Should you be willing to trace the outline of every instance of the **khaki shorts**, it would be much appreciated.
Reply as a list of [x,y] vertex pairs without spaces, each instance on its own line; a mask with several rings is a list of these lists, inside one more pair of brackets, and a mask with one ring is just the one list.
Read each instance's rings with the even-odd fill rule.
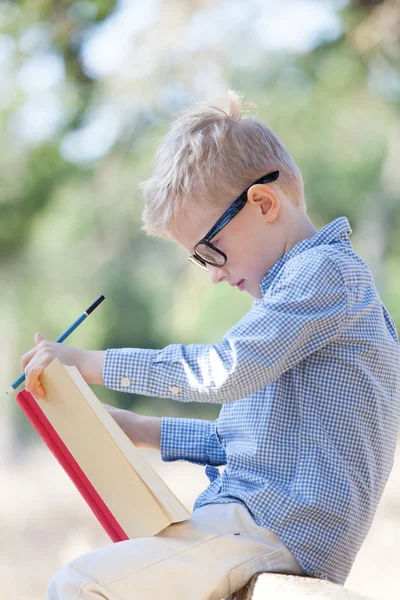
[[262,571],[295,574],[303,574],[302,570],[287,548],[275,533],[256,524],[247,509],[239,502],[209,504],[195,510],[190,519],[172,524],[153,537],[132,539],[104,546],[76,558],[58,570],[50,580],[47,591],[47,600],[138,600],[220,600],[244,586],[255,573]]

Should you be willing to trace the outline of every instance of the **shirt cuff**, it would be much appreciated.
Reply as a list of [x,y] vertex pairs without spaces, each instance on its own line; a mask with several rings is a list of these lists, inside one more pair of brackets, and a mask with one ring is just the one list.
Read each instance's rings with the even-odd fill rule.
[[[105,387],[118,391],[141,395],[172,399],[182,401],[189,401],[184,392],[184,387],[179,378],[179,366],[174,364],[177,351],[174,344],[161,350],[133,348],[123,348],[107,349],[106,351],[102,374]],[[161,361],[166,361],[167,366],[162,373],[154,366]]]
[[115,349],[107,349],[103,367],[103,374],[104,385],[108,388],[118,391],[138,394],[151,395],[152,385],[152,381],[150,376],[153,357],[158,350],[129,348],[117,348]]
[[226,464],[226,454],[216,431],[216,422],[201,419],[181,418],[161,417],[161,434],[160,451],[162,460],[165,461],[185,460],[196,464],[217,466]]

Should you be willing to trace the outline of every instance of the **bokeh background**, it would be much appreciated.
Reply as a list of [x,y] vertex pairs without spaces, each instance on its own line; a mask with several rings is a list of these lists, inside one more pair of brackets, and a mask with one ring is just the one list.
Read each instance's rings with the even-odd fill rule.
[[[32,347],[35,331],[53,340],[102,292],[107,300],[70,336],[68,345],[94,350],[115,347],[161,348],[170,343],[215,343],[251,306],[253,299],[230,286],[211,286],[206,273],[188,263],[184,251],[163,239],[147,237],[140,229],[142,205],[137,183],[150,176],[155,150],[177,111],[200,100],[212,100],[232,87],[258,106],[250,112],[269,125],[282,139],[303,173],[308,214],[318,229],[343,214],[351,221],[353,246],[371,268],[381,297],[400,330],[400,0],[86,0],[78,2],[34,0],[16,2],[0,0],[0,378],[4,394],[0,409],[0,598],[43,599],[50,576],[65,562],[110,541],[77,491],[6,390],[20,372],[20,357]],[[383,600],[398,594],[400,558],[395,544],[400,535],[400,457],[399,451],[377,515],[345,586]],[[117,393],[98,385],[92,388],[102,401],[143,414],[216,418],[221,407],[210,403],[196,404]],[[142,451],[188,508],[208,483],[202,467],[182,462],[163,464],[156,451]]]

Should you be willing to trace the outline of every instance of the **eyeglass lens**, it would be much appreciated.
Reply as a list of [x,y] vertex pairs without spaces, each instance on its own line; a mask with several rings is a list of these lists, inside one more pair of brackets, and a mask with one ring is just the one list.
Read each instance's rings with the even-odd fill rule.
[[199,243],[196,247],[196,254],[200,256],[204,261],[211,264],[215,266],[222,266],[226,263],[223,255],[222,255],[211,247],[203,243]]

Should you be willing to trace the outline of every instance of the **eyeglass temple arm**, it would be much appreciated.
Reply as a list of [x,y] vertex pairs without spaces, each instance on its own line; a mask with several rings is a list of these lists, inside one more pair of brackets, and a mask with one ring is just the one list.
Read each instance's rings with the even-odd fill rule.
[[218,220],[209,232],[202,238],[208,241],[214,237],[219,230],[225,225],[225,222],[229,222],[229,220],[239,212],[248,190],[254,185],[261,183],[268,183],[277,180],[279,176],[279,171],[275,171],[271,173],[260,178],[248,186],[240,195],[237,199]]

